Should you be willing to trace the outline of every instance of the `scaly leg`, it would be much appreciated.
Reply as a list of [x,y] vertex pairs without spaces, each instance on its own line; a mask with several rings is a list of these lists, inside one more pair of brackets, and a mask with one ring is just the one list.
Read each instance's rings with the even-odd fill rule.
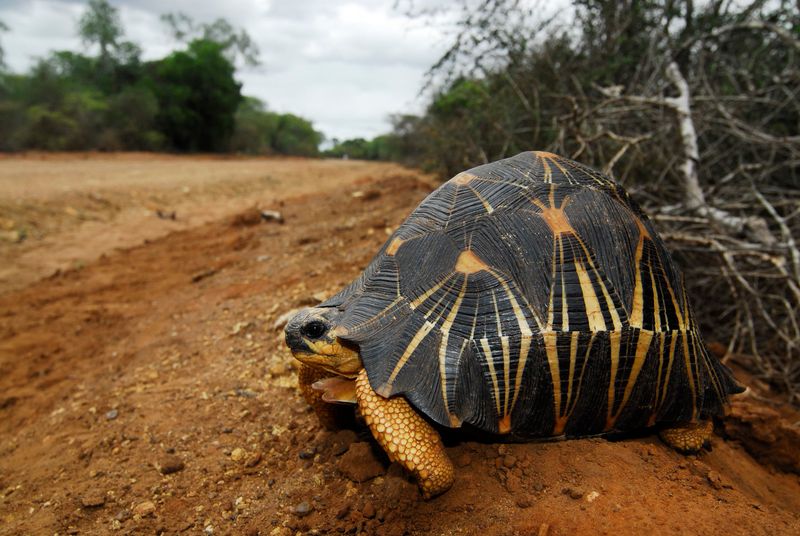
[[659,434],[661,439],[670,446],[675,449],[682,452],[692,453],[701,450],[703,446],[713,433],[713,423],[710,419],[705,421],[684,423],[676,425],[662,430]]
[[373,435],[392,460],[397,462],[414,475],[425,499],[434,497],[448,490],[454,481],[454,468],[446,453],[438,433],[402,397],[385,398],[375,393],[369,383],[366,371],[362,369],[356,380],[356,395],[360,411]]

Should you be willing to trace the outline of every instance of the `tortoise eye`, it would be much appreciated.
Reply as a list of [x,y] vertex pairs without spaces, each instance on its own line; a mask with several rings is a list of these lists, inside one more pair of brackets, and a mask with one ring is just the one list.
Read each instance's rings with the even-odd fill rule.
[[317,339],[321,337],[326,333],[328,328],[326,324],[318,320],[314,320],[302,326],[301,331],[304,336],[310,339]]

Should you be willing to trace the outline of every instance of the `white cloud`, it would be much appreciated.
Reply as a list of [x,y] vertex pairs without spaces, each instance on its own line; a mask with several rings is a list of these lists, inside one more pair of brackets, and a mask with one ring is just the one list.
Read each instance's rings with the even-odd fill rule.
[[[145,59],[160,58],[176,47],[159,18],[163,12],[183,11],[198,21],[208,22],[220,16],[248,31],[261,50],[263,67],[240,69],[236,76],[243,82],[243,93],[263,99],[272,110],[295,113],[309,119],[329,137],[370,137],[389,130],[388,115],[420,108],[417,96],[425,71],[437,58],[447,44],[441,31],[406,18],[393,10],[394,0],[354,0],[338,2],[322,0],[228,0],[224,2],[181,0],[167,2],[156,0],[111,1],[119,8],[127,39],[142,45]],[[76,34],[76,25],[86,3],[75,0],[0,1],[0,17],[12,30],[0,35],[8,64],[15,71],[26,71],[37,57],[45,56],[50,50],[83,48]]]

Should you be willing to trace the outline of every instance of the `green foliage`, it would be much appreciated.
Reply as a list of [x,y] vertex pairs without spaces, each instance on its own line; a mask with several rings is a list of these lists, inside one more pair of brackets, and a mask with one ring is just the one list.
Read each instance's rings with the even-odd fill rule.
[[235,63],[237,57],[241,57],[247,65],[255,66],[260,64],[260,52],[256,44],[244,29],[237,29],[224,18],[219,18],[210,23],[196,23],[191,17],[181,12],[162,14],[161,19],[168,27],[174,38],[182,43],[196,39],[201,39],[214,42],[222,46],[223,51],[231,63]]
[[[0,99],[0,151],[15,151],[25,147],[21,138],[21,133],[26,124],[26,109],[20,102],[7,99]],[[3,80],[3,84],[8,83],[8,80]]]
[[395,134],[388,134],[375,137],[371,140],[367,140],[363,138],[357,138],[341,141],[333,139],[334,145],[324,152],[324,156],[338,158],[347,158],[363,160],[381,160],[385,161],[396,160],[402,160],[406,155],[403,149],[401,140]]
[[478,112],[491,100],[487,92],[486,83],[480,80],[473,80],[461,78],[453,83],[448,89],[437,94],[428,108],[429,113],[437,117],[446,118],[455,116],[460,117],[465,117]]
[[[140,46],[122,39],[124,32],[117,9],[105,0],[91,0],[77,27],[85,43],[97,46],[97,56],[71,51],[56,51],[41,59],[24,75],[10,74],[0,69],[0,151],[29,150],[129,150],[234,151],[253,154],[285,154],[314,156],[322,137],[305,118],[269,112],[258,99],[242,98],[239,84],[234,77],[233,59],[238,54],[249,63],[257,63],[259,52],[246,33],[220,18],[209,24],[196,25],[187,17],[179,14],[168,16],[184,41],[196,36],[185,48],[157,61],[142,63]],[[7,28],[0,21],[0,31]]]
[[251,97],[244,97],[236,113],[235,120],[236,126],[231,141],[231,150],[238,153],[255,154],[274,154],[273,140],[278,128],[279,116],[266,110],[264,103],[258,99]]
[[157,122],[160,131],[164,133],[173,148],[182,151],[221,151],[227,149],[230,138],[234,130],[234,116],[241,99],[240,86],[233,77],[234,67],[222,53],[222,45],[206,40],[196,40],[191,43],[186,51],[175,52],[154,66],[152,90],[159,104]]
[[281,154],[297,156],[316,156],[318,152],[318,146],[323,139],[322,134],[314,130],[313,125],[303,118],[290,114],[280,114],[268,111],[264,103],[255,98],[245,96],[236,113],[236,128],[231,143],[231,151],[250,154]]
[[107,0],[89,0],[87,10],[81,17],[78,23],[79,33],[85,44],[95,44],[99,46],[102,63],[107,63],[112,49],[116,48],[117,44],[123,33],[123,29],[119,16],[118,9],[110,5]]
[[283,114],[279,116],[277,128],[272,144],[275,151],[284,154],[298,156],[316,156],[318,153],[318,147],[323,139],[323,135],[319,132],[315,131],[311,122],[298,116],[291,114]]
[[[4,50],[2,46],[2,42],[0,42],[0,73],[5,68],[4,55]],[[5,32],[3,31],[8,31],[8,26],[2,21],[0,21],[0,33]]]
[[46,103],[27,106],[24,128],[18,134],[22,145],[28,148],[44,150],[72,150],[96,145],[107,107],[107,103],[100,93],[90,90],[67,90],[61,96],[61,100],[58,106],[51,106]]
[[106,126],[103,142],[103,148],[109,150],[117,150],[126,149],[154,151],[164,149],[167,144],[166,137],[156,129],[156,118],[159,109],[157,99],[149,87],[142,85],[128,87],[110,98],[107,114]]
[[28,108],[26,114],[27,123],[24,138],[24,145],[29,148],[48,150],[64,150],[69,148],[71,140],[77,136],[78,124],[60,111],[55,111],[41,105],[35,105]]
[[375,159],[373,155],[372,142],[363,138],[355,138],[342,141],[334,139],[334,146],[324,152],[324,156],[342,158],[350,158],[364,160],[370,160]]

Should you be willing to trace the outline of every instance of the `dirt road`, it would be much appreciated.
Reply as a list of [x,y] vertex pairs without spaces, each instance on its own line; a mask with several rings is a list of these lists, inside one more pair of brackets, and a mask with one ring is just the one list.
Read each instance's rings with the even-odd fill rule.
[[0,292],[21,287],[55,271],[82,266],[115,249],[129,247],[179,230],[188,229],[252,207],[277,208],[281,199],[302,194],[334,190],[358,180],[382,178],[401,171],[397,166],[364,162],[278,158],[191,157],[134,153],[110,154],[45,154],[25,156],[0,155],[0,258],[9,262],[0,264]]
[[[125,244],[54,276],[7,290],[0,298],[0,534],[385,534],[561,535],[566,534],[800,534],[800,488],[796,412],[749,397],[740,400],[709,451],[689,458],[669,450],[651,435],[612,441],[598,438],[547,443],[499,444],[450,435],[445,440],[458,472],[452,491],[425,503],[407,477],[376,450],[367,432],[357,424],[335,433],[322,430],[296,391],[296,374],[275,321],[286,311],[313,303],[334,292],[358,274],[390,232],[430,190],[430,183],[398,168],[337,163],[342,174],[324,196],[313,194],[318,182],[285,177],[289,190],[244,193],[236,202],[281,208],[286,223],[262,222],[253,212],[160,228],[160,236]],[[84,232],[81,225],[54,226],[51,234],[67,241]],[[12,280],[31,265],[20,257],[8,256],[6,270]],[[199,212],[221,196],[210,192],[184,201]],[[181,192],[183,181],[157,181],[165,200]],[[129,199],[140,186],[132,183],[101,195]],[[44,198],[57,205],[75,192]],[[119,212],[104,221],[107,229],[117,225]]]

